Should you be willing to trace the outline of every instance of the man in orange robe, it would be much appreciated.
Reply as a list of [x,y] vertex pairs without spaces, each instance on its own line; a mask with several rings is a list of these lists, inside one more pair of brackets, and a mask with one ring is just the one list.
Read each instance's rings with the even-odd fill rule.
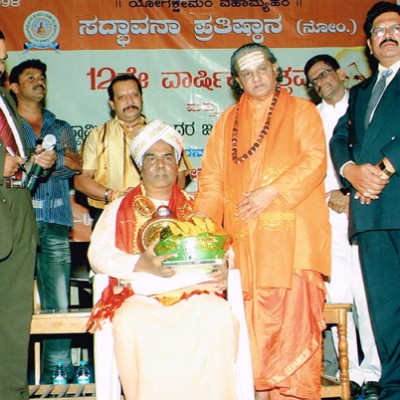
[[292,96],[278,84],[283,75],[275,57],[267,47],[250,43],[236,50],[231,59],[232,87],[240,96],[238,103],[225,111],[215,125],[205,149],[196,202],[197,214],[211,217],[232,235],[236,266],[241,270],[249,332],[251,341],[256,399],[320,399],[321,331],[324,327],[323,310],[325,295],[323,278],[330,275],[330,229],[323,182],[326,171],[326,153],[323,127],[318,111],[311,102]]

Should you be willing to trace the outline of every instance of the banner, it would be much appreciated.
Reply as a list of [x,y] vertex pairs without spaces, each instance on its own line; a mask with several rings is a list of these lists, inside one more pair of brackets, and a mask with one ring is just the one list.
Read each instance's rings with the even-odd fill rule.
[[[192,180],[188,189],[195,192],[204,147],[213,125],[224,109],[234,103],[230,87],[230,58],[234,50],[244,44],[252,42],[264,44],[271,48],[284,72],[283,86],[295,95],[308,98],[303,68],[307,60],[316,54],[325,53],[335,56],[348,75],[346,84],[350,86],[366,78],[371,73],[365,50],[366,39],[362,28],[366,14],[376,0],[325,0],[68,0],[0,0],[0,28],[6,36],[9,55],[6,66],[8,71],[15,65],[27,59],[37,58],[47,64],[48,93],[46,107],[73,126],[79,146],[94,126],[102,124],[111,117],[106,90],[111,80],[118,74],[129,72],[137,75],[143,87],[144,111],[149,120],[157,118],[173,125],[184,136],[186,150],[194,167],[191,173]],[[87,217],[76,219],[89,223]]]

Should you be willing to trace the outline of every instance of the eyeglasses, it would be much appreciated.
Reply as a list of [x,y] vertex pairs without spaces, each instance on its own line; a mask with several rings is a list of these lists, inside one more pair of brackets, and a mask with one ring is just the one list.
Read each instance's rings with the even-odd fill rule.
[[334,71],[334,69],[329,69],[322,71],[317,77],[310,81],[307,85],[310,88],[312,88],[316,86],[318,82],[318,81],[326,79],[328,75]]
[[371,33],[371,37],[374,38],[379,38],[383,37],[386,33],[388,31],[391,35],[396,35],[400,34],[400,23],[398,23],[387,27],[383,26],[379,26],[374,28],[370,31]]

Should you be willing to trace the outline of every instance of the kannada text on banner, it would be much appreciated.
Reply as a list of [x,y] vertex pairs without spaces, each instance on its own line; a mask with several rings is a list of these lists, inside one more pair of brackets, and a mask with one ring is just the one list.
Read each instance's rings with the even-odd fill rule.
[[[230,57],[235,49],[249,42],[265,44],[273,50],[284,72],[283,86],[296,95],[308,98],[303,68],[309,58],[322,52],[335,56],[348,74],[348,87],[367,77],[371,72],[365,52],[365,38],[362,27],[367,12],[376,0],[323,1],[317,0],[174,0],[131,0],[71,0],[67,2],[60,0],[0,0],[0,28],[7,37],[9,55],[7,69],[27,59],[37,58],[47,64],[48,93],[46,107],[73,126],[79,146],[94,126],[100,125],[110,118],[106,89],[113,78],[120,73],[135,73],[143,86],[144,112],[149,120],[157,118],[174,125],[184,137],[186,150],[194,167],[191,173],[192,180],[188,190],[196,191],[196,179],[201,167],[201,159],[205,145],[213,125],[223,110],[235,102],[230,89]],[[76,224],[91,224],[83,209],[74,208]]]

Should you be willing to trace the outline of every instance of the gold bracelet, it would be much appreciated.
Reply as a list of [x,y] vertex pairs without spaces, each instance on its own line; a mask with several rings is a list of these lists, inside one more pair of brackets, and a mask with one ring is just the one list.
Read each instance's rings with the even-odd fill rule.
[[106,189],[104,195],[104,200],[105,204],[109,204],[110,200],[111,189],[107,188]]
[[394,175],[394,172],[389,171],[386,166],[384,162],[382,161],[384,160],[381,160],[378,165],[379,168],[382,172],[383,173],[390,178],[391,177]]

